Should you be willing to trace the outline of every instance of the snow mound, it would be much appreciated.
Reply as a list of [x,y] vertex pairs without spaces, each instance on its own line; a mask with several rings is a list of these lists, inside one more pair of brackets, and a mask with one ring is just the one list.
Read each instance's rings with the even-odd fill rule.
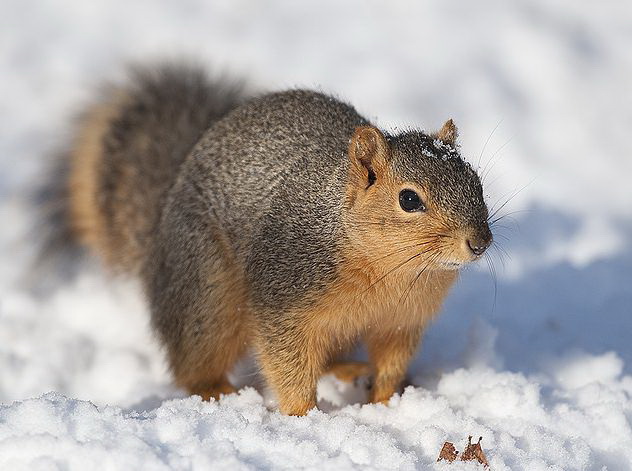
[[[441,446],[447,439],[463,450],[467,435],[480,436],[492,469],[591,469],[599,464],[622,470],[632,459],[632,436],[628,422],[632,378],[614,373],[604,384],[602,372],[596,370],[588,377],[594,380],[542,393],[542,385],[522,375],[485,369],[461,369],[443,376],[435,392],[422,388],[408,387],[401,396],[394,396],[388,405],[351,405],[328,412],[313,410],[305,417],[288,417],[268,409],[263,398],[255,389],[247,387],[218,401],[204,402],[198,396],[164,401],[158,407],[140,411],[102,406],[52,393],[0,407],[0,469],[56,469],[72,471],[90,469],[162,470],[216,469],[427,469],[478,469],[470,463],[435,463]],[[588,360],[614,372],[620,363],[616,355],[608,354]],[[568,373],[565,366],[557,371],[562,377]]]

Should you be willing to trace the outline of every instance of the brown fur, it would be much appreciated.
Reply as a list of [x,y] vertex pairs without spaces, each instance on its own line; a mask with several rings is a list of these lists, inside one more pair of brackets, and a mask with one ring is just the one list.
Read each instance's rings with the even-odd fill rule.
[[445,143],[452,146],[456,145],[456,141],[458,137],[458,131],[452,119],[449,119],[436,134],[436,137]]
[[351,383],[355,382],[361,377],[370,375],[371,371],[371,368],[369,364],[365,362],[349,361],[339,362],[331,364],[326,370],[326,374],[332,374],[339,380]]
[[301,345],[302,358],[296,360],[280,351],[259,356],[263,371],[278,393],[282,412],[294,415],[302,415],[315,405],[316,382],[338,355],[345,352],[361,337],[366,343],[369,350],[374,385],[371,395],[371,402],[383,402],[389,399],[398,388],[405,375],[407,366],[418,345],[423,330],[439,309],[447,291],[456,277],[456,272],[441,271],[429,273],[426,282],[420,285],[402,301],[415,275],[409,271],[384,278],[381,282],[375,283],[384,274],[384,269],[375,272],[375,265],[366,260],[349,259],[338,283],[314,308],[294,314],[297,326],[293,336],[286,341]]
[[80,242],[105,259],[107,265],[111,261],[112,257],[107,248],[105,223],[103,219],[98,198],[99,193],[98,184],[98,174],[103,158],[103,140],[110,127],[111,121],[118,116],[125,99],[121,94],[118,99],[93,106],[82,118],[70,158],[71,162],[69,178],[70,210],[71,228]]

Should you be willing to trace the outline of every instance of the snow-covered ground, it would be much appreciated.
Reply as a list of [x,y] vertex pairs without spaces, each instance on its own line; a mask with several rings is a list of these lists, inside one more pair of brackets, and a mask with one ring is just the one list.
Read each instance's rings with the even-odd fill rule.
[[[492,469],[632,469],[632,451],[632,145],[628,134],[632,123],[632,11],[626,2],[607,0],[595,4],[570,0],[393,2],[321,0],[317,2],[102,0],[4,0],[0,5],[0,409],[0,470],[314,469],[478,469],[473,463],[434,463],[444,440],[463,450],[468,435],[480,436]],[[147,327],[147,310],[133,282],[107,279],[97,267],[85,266],[77,278],[56,280],[56,288],[45,295],[30,291],[25,270],[33,249],[33,212],[24,199],[51,151],[66,139],[68,121],[100,79],[120,77],[125,61],[193,57],[219,70],[250,77],[253,87],[269,90],[304,84],[337,93],[384,127],[415,125],[432,129],[451,116],[460,128],[463,153],[491,169],[485,183],[491,205],[517,193],[503,211],[516,212],[506,228],[498,228],[497,239],[508,253],[504,267],[497,256],[497,290],[485,264],[467,270],[426,337],[410,372],[411,385],[387,406],[350,404],[363,393],[327,377],[320,383],[321,409],[301,418],[282,416],[270,408],[269,396],[249,386],[213,404],[188,396],[170,386],[161,353]],[[256,386],[252,365],[244,364],[236,376],[240,383]]]

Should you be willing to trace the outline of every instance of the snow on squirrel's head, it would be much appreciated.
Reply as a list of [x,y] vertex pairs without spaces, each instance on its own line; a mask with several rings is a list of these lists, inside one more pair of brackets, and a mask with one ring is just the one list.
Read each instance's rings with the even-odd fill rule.
[[361,126],[356,129],[349,146],[350,165],[346,204],[346,221],[359,250],[365,250],[374,259],[381,257],[388,258],[391,266],[401,263],[412,270],[427,269],[458,269],[464,264],[478,259],[493,241],[488,222],[488,210],[484,200],[480,178],[470,165],[461,158],[456,140],[459,132],[450,119],[438,132],[430,135],[418,130],[410,130],[394,135],[386,135],[373,126]]

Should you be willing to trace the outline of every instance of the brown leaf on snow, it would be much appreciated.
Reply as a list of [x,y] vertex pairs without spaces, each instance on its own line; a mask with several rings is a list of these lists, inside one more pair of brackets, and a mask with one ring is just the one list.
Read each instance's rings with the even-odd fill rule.
[[468,444],[461,456],[461,461],[472,461],[476,460],[485,467],[489,467],[489,464],[484,453],[480,444],[482,437],[479,437],[478,443],[472,444],[472,436],[468,436]]
[[[482,437],[480,437],[478,442],[474,444],[472,442],[472,436],[468,436],[468,444],[465,449],[460,458],[461,461],[477,461],[486,468],[488,468],[489,464],[483,451],[480,442],[481,444]],[[437,462],[445,460],[451,463],[457,459],[458,452],[453,443],[446,441],[441,450]]]
[[456,460],[458,453],[454,447],[453,443],[446,441],[443,446],[438,457],[437,462],[443,460],[447,460],[448,462],[452,462]]

